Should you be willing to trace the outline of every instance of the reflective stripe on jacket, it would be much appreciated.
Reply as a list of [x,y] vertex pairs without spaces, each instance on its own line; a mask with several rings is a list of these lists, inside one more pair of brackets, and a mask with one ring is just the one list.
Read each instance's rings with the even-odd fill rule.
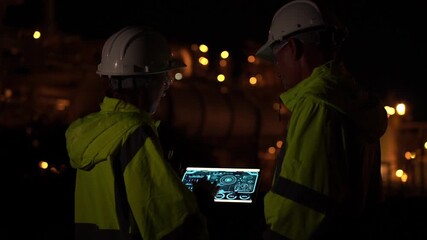
[[264,199],[265,216],[269,229],[266,234],[266,239],[311,239],[319,235],[340,230],[331,228],[339,225],[341,220],[346,221],[354,220],[363,215],[366,209],[377,203],[380,197],[381,187],[379,138],[384,132],[387,126],[387,116],[384,109],[374,97],[365,95],[358,89],[354,81],[345,77],[335,75],[331,70],[331,62],[315,69],[311,76],[280,96],[282,100],[291,113],[285,144],[283,158],[278,159],[277,166],[280,171],[275,175],[272,188],[266,195]]

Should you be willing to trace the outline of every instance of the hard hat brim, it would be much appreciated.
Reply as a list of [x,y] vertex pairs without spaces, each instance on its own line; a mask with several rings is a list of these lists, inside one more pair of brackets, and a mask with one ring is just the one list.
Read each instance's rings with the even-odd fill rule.
[[260,47],[258,51],[256,52],[255,56],[271,62],[274,62],[275,57],[273,52],[271,48],[271,46],[272,42],[268,41],[264,44],[264,45]]
[[127,76],[146,75],[150,75],[162,73],[178,69],[182,69],[188,66],[182,61],[178,59],[173,59],[169,61],[169,66],[166,68],[155,71],[148,72],[138,71],[139,72],[131,71],[121,71],[109,72],[101,69],[102,66],[100,66],[101,64],[98,65],[98,69],[96,72],[98,75],[111,77],[112,76]]

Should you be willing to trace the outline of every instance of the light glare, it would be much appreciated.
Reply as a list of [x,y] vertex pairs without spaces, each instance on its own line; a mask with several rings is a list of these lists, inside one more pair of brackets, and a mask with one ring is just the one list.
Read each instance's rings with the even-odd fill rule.
[[35,39],[39,39],[41,36],[41,32],[40,32],[36,30],[35,32],[34,30],[33,37]]
[[406,114],[405,113],[406,108],[405,104],[401,103],[397,105],[396,108],[397,114],[402,115]]
[[254,63],[255,62],[255,58],[252,54],[251,56],[248,56],[247,61],[250,63]]
[[250,77],[249,82],[251,85],[255,85],[257,82],[257,81],[256,77]]
[[40,161],[38,165],[39,165],[39,168],[43,169],[47,169],[49,164],[45,161]]
[[224,82],[225,80],[225,75],[221,74],[220,73],[217,77],[218,82]]
[[396,176],[400,178],[401,177],[402,177],[404,173],[402,169],[398,169],[395,173]]
[[179,81],[180,79],[181,81],[183,77],[182,73],[179,72],[175,73],[175,74],[174,78]]
[[199,46],[199,50],[204,53],[208,52],[208,46],[204,44],[202,44]]
[[386,111],[389,116],[392,115],[394,115],[396,112],[394,108],[389,106],[386,106],[384,107]]
[[222,57],[220,58],[227,59],[229,56],[229,52],[227,51],[222,51],[220,55]]

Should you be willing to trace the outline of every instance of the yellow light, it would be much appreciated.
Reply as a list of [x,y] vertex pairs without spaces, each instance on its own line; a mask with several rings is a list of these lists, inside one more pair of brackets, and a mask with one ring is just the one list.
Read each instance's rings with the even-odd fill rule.
[[394,115],[396,111],[395,110],[394,108],[389,106],[386,106],[384,107],[386,111],[389,116],[392,115]]
[[179,80],[177,81],[182,80],[183,76],[182,73],[178,72],[177,73],[176,72],[174,76],[175,80]]
[[251,56],[248,56],[247,61],[250,63],[254,63],[255,61],[255,57],[253,55],[249,55]]
[[225,75],[221,74],[220,73],[217,77],[217,79],[220,83],[221,82],[225,81]]
[[38,165],[39,165],[39,168],[43,169],[47,169],[49,164],[45,161],[40,161]]
[[411,152],[407,151],[406,153],[405,151],[404,157],[405,155],[405,159],[409,160],[417,158],[416,157],[416,152]]
[[222,51],[220,55],[222,57],[220,58],[227,59],[229,56],[229,52],[227,51]]
[[257,81],[256,77],[250,77],[249,79],[249,83],[252,85],[254,85],[258,82]]
[[206,66],[207,65],[209,64],[209,60],[208,59],[204,57],[200,57],[199,59],[199,63]]
[[268,153],[273,154],[276,152],[276,148],[274,147],[269,147],[268,149]]
[[424,144],[424,148],[427,149],[427,140]]
[[199,46],[199,50],[204,53],[208,52],[208,46],[204,44],[202,44]]
[[399,169],[395,172],[395,175],[400,178],[400,176],[401,178],[404,173],[403,170]]
[[283,141],[282,140],[278,140],[276,143],[277,148],[281,148],[283,145]]
[[33,36],[34,39],[39,39],[41,36],[41,32],[37,31],[34,31]]
[[403,182],[407,182],[408,176],[406,173],[402,173],[404,174],[401,176],[401,181]]
[[406,114],[405,113],[406,108],[405,104],[401,103],[397,105],[396,108],[397,114],[402,115]]
[[404,157],[405,155],[405,159],[410,160],[411,158],[411,152],[405,152]]

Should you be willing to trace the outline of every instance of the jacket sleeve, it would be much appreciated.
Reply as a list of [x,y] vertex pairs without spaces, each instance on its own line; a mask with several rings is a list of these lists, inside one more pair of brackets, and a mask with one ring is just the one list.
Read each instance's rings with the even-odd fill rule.
[[347,167],[344,146],[340,123],[340,113],[328,107],[322,102],[305,99],[299,103],[291,117],[286,138],[285,153],[280,167],[280,175],[275,177],[274,183],[271,189],[266,195],[264,201],[266,222],[269,227],[269,236],[275,236],[279,239],[310,239],[329,213],[343,200],[347,183],[346,177]]
[[174,170],[164,159],[156,136],[148,134],[144,128],[140,127],[129,136],[122,147],[120,161],[122,165],[124,185],[130,209],[143,239],[160,239],[177,229],[182,229],[183,224],[188,222],[188,218],[193,219],[194,225],[193,233],[198,236],[193,239],[207,239],[207,231],[204,217],[199,211],[196,200],[193,194],[181,181]]

